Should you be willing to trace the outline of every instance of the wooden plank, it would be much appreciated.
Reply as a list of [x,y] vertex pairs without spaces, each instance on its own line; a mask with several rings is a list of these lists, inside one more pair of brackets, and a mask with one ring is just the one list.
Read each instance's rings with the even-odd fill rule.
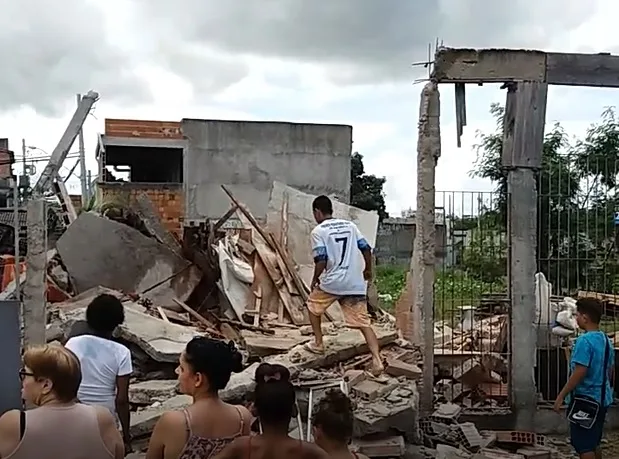
[[217,232],[226,221],[235,213],[238,208],[235,204],[214,224],[213,228],[213,232]]
[[222,336],[220,332],[216,330],[212,324],[209,321],[183,302],[175,298],[172,300],[177,304],[183,309],[192,317],[196,320],[206,328],[208,332],[215,334],[219,336]]
[[287,251],[288,249],[288,227],[289,229],[288,221],[288,217],[289,195],[285,190],[284,194],[284,198],[282,202],[281,218],[280,237],[280,243],[283,249]]
[[[281,257],[289,268],[289,259],[284,254],[278,253],[276,239],[272,237],[272,234],[265,232],[251,213],[242,203],[238,201],[223,184],[221,187],[237,207],[240,212],[241,222],[244,218],[255,229],[257,234],[253,235],[252,241],[257,252],[265,267],[267,272],[273,281],[277,289],[284,306],[291,317],[292,321],[295,325],[303,325],[309,322],[307,312],[302,304],[298,305],[286,287],[278,266],[277,255]],[[295,280],[295,274],[299,281],[298,275],[295,270],[288,270]],[[305,292],[302,288],[300,292]]]
[[158,306],[157,305],[156,309],[160,316],[162,320],[163,320],[168,323],[170,323],[170,322],[165,312],[162,307]]
[[262,301],[262,293],[261,286],[257,286],[259,287],[255,293],[255,297],[254,308],[256,313],[253,318],[253,325],[255,326],[259,326],[260,316]]
[[607,54],[547,53],[546,76],[547,84],[574,86],[615,88],[619,88],[619,56]]
[[256,250],[265,267],[267,272],[273,281],[279,293],[280,299],[295,325],[303,325],[309,322],[307,316],[304,310],[296,307],[291,295],[286,286],[277,264],[277,255],[270,249],[265,241],[264,241],[258,233],[253,239]]
[[308,291],[307,287],[301,279],[293,264],[285,250],[281,246],[277,240],[272,233],[269,234],[272,243],[277,253],[285,265],[286,269],[290,274],[295,285],[299,293],[304,301],[307,300],[308,295]]

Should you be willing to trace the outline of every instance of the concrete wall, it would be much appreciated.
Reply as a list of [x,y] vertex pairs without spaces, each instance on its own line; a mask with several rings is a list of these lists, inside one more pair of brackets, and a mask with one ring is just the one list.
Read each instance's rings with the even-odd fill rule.
[[[375,251],[376,255],[377,263],[395,265],[409,268],[413,250],[413,243],[415,235],[415,218],[388,218],[379,224]],[[445,256],[445,225],[436,225],[436,253],[437,263],[441,263]]]
[[349,203],[350,163],[352,140],[352,127],[343,125],[302,124],[282,122],[227,121],[184,119],[181,123],[181,130],[187,141],[184,163],[185,207],[185,222],[198,221],[208,218],[217,218],[224,214],[230,206],[230,200],[221,189],[222,184],[228,185],[233,194],[248,206],[256,218],[265,218],[272,182],[276,180],[309,193],[335,195],[345,203]]

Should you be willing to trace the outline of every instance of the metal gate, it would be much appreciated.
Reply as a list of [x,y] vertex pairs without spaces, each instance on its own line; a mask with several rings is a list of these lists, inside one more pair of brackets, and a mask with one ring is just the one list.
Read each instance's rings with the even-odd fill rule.
[[455,192],[436,193],[436,258],[437,264],[434,287],[434,333],[435,399],[439,402],[452,402],[480,410],[509,407],[509,380],[510,357],[509,332],[510,308],[507,285],[509,258],[506,211],[507,197],[498,192]]

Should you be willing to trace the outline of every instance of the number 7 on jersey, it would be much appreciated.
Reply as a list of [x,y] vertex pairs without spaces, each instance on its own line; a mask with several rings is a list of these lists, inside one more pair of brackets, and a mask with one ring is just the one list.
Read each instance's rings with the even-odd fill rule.
[[335,242],[341,245],[341,252],[340,261],[338,264],[340,267],[345,260],[349,244],[349,236],[344,236],[342,237],[338,237],[334,238]]

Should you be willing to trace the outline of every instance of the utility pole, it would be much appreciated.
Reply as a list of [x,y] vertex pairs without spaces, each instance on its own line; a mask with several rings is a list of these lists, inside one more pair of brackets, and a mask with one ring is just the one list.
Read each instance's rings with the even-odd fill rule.
[[46,237],[46,211],[44,198],[35,197],[28,201],[27,210],[27,228],[28,253],[26,257],[26,278],[24,288],[23,317],[24,333],[24,347],[42,345],[46,342],[45,334],[46,326],[46,268],[47,264]]
[[43,170],[37,182],[33,188],[33,193],[39,195],[43,193],[52,187],[52,182],[56,180],[59,170],[67,156],[69,151],[80,131],[92,107],[99,97],[98,93],[90,90],[81,100],[70,122],[61,138],[51,154],[49,161]]
[[[19,219],[19,208],[20,204],[18,178],[16,171],[12,171],[13,189],[13,206],[14,228],[14,267],[15,289],[15,296],[18,301],[20,301],[21,283],[20,279],[21,275],[20,252],[19,248],[20,240],[20,231],[21,227]],[[25,139],[22,139],[22,157],[25,153]]]
[[[85,207],[88,200],[87,175],[85,159],[85,151],[84,142],[83,127],[81,127],[78,136],[79,153],[80,173],[81,192],[82,200],[82,207]],[[81,94],[77,94],[77,106],[79,107],[82,99]]]

